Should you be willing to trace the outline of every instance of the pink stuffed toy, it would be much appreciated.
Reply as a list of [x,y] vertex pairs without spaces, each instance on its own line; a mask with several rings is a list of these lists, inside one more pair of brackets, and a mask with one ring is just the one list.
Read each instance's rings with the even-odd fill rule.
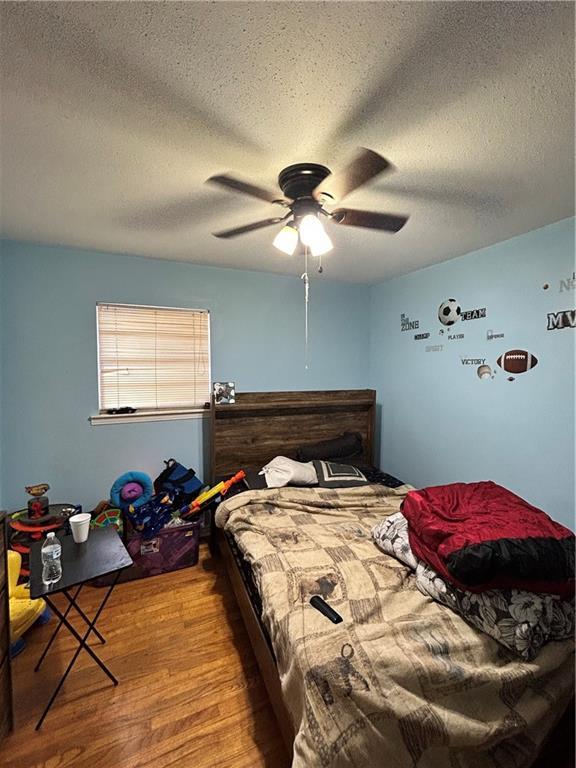
[[127,502],[132,502],[137,499],[141,497],[144,491],[142,486],[136,482],[127,482],[122,488],[120,494],[122,499]]

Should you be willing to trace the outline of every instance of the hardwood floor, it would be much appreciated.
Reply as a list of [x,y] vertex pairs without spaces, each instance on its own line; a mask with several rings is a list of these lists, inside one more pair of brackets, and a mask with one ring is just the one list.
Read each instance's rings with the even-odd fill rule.
[[[39,733],[33,728],[71,654],[75,643],[65,629],[61,630],[40,671],[34,674],[33,667],[54,626],[54,621],[27,634],[27,649],[13,661],[16,730],[0,746],[0,765],[11,768],[201,768],[288,768],[290,761],[283,745],[222,561],[212,558],[203,544],[197,567],[117,586],[97,626],[107,640],[104,646],[93,640],[92,645],[121,683],[116,687],[83,651]],[[84,588],[80,603],[90,616],[102,595],[98,589]]]

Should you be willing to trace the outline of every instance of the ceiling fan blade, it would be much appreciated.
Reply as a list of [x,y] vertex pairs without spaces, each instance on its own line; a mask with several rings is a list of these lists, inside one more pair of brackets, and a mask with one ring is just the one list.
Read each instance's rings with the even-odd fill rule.
[[350,193],[387,169],[392,171],[394,166],[384,158],[372,150],[361,148],[354,159],[344,168],[327,176],[313,191],[314,198],[318,200],[323,196],[328,196],[334,200],[340,200]]
[[342,208],[332,211],[332,220],[339,224],[376,229],[391,232],[398,232],[408,220],[409,216],[404,216],[375,212],[354,209]]
[[270,218],[242,226],[234,228],[213,233],[216,237],[228,239],[253,231],[280,223],[291,214],[287,214],[287,216]]
[[281,194],[272,191],[235,178],[227,174],[211,176],[207,181],[247,195],[261,199],[271,203],[278,202],[282,204],[289,202],[283,198]]

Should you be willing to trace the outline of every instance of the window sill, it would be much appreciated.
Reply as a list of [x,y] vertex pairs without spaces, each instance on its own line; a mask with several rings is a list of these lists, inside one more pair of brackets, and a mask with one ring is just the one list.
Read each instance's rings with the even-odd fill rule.
[[107,414],[103,413],[92,416],[88,419],[92,426],[99,426],[113,424],[120,424],[142,422],[195,419],[205,417],[210,414],[210,409],[206,408],[194,408],[196,409],[156,411],[147,411],[143,410],[130,414]]

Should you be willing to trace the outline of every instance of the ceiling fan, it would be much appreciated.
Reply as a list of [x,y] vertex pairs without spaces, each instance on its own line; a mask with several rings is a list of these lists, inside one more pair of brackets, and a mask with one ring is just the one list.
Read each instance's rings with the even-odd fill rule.
[[314,256],[321,256],[334,248],[321,220],[322,216],[339,225],[369,228],[393,233],[398,232],[408,220],[407,216],[338,207],[330,211],[325,206],[331,207],[347,195],[381,173],[393,171],[392,164],[372,150],[361,148],[351,162],[339,172],[333,173],[325,166],[311,163],[302,163],[288,166],[279,173],[278,182],[282,194],[245,182],[227,174],[212,176],[206,181],[283,207],[286,211],[281,215],[213,233],[218,238],[232,238],[262,228],[286,222],[273,241],[274,246],[288,255],[292,255],[300,242]]

